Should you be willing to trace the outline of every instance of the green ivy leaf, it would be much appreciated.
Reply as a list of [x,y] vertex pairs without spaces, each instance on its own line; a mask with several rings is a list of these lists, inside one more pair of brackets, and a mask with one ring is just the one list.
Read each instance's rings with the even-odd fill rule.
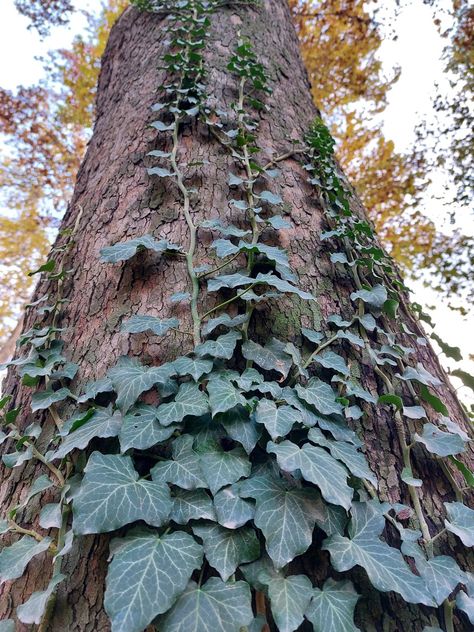
[[448,519],[444,521],[446,529],[459,537],[465,546],[470,547],[474,547],[474,510],[459,502],[454,502],[450,503],[444,503],[447,513]]
[[29,446],[26,450],[22,451],[15,451],[15,452],[2,455],[2,460],[5,466],[8,468],[18,467],[27,461],[33,458],[33,447]]
[[365,344],[364,340],[359,336],[349,331],[339,330],[337,333],[337,338],[348,340],[351,344],[360,348],[364,348]]
[[403,415],[410,419],[419,419],[426,418],[426,413],[425,409],[421,406],[403,406]]
[[420,603],[431,606],[436,605],[431,596],[429,589],[421,578],[413,574],[404,560],[399,550],[389,546],[378,538],[385,525],[385,520],[382,514],[370,504],[357,502],[352,504],[352,519],[349,530],[350,538],[335,534],[324,541],[322,548],[330,552],[333,566],[339,572],[344,572],[358,565],[364,568],[373,586],[381,592],[396,591],[409,603]]
[[176,488],[174,492],[172,509],[170,519],[178,524],[186,524],[191,520],[206,519],[216,521],[216,515],[212,500],[204,489],[186,490]]
[[288,577],[281,577],[271,578],[266,582],[268,587],[268,594],[270,599],[272,616],[278,628],[279,632],[294,632],[300,625],[303,621],[305,612],[310,602],[313,592],[313,588],[310,580],[305,575],[295,575]]
[[272,226],[275,230],[287,229],[291,228],[291,224],[280,216],[276,215],[271,217],[266,218],[266,222]]
[[210,379],[207,388],[209,395],[209,402],[213,418],[217,413],[222,413],[234,408],[239,405],[245,404],[245,399],[241,394],[240,390],[235,387],[229,380],[221,377],[217,377],[213,379]]
[[241,326],[243,324],[248,320],[248,314],[243,314],[233,317],[226,313],[224,313],[217,317],[209,320],[205,324],[202,329],[203,336],[207,336],[219,326],[224,326],[229,328]]
[[178,424],[174,424],[164,427],[158,422],[158,409],[152,406],[140,404],[128,412],[124,418],[119,433],[120,444],[122,453],[132,448],[144,450],[164,441],[173,435],[175,431],[182,427]]
[[133,461],[129,456],[109,455],[93,452],[88,461],[80,489],[73,502],[73,526],[75,533],[81,534],[109,532],[137,520],[142,520],[153,526],[161,526],[168,518],[172,505],[168,486],[160,482],[141,479],[133,466]]
[[122,417],[121,413],[117,411],[113,412],[111,405],[106,409],[96,410],[88,420],[77,428],[64,437],[61,444],[51,457],[51,459],[61,459],[74,449],[82,449],[86,448],[90,441],[96,437],[105,438],[118,436],[122,426]]
[[1,621],[0,622],[0,632],[15,632],[15,624],[14,620],[10,619],[7,620]]
[[378,404],[387,404],[392,405],[398,410],[403,410],[403,402],[402,398],[397,395],[388,393],[389,394],[384,394],[379,397],[377,401]]
[[255,414],[255,418],[258,423],[263,424],[274,442],[278,437],[284,437],[289,434],[295,423],[302,422],[302,413],[289,406],[283,406],[277,407],[273,401],[265,399],[259,401]]
[[441,430],[431,423],[426,423],[423,427],[423,431],[421,435],[414,433],[414,441],[424,444],[428,451],[439,456],[443,456],[455,455],[461,452],[465,451],[465,442],[462,437],[456,434],[445,432]]
[[207,396],[203,391],[201,391],[198,385],[192,382],[186,382],[180,385],[178,392],[171,402],[162,404],[157,408],[157,417],[160,423],[164,426],[168,426],[173,423],[180,422],[188,415],[196,417],[206,414],[209,410],[209,404]]
[[6,581],[17,579],[23,575],[27,565],[33,557],[47,550],[52,542],[51,538],[47,537],[39,542],[29,535],[25,535],[10,546],[4,547],[0,553],[0,584]]
[[426,402],[432,406],[435,411],[447,416],[449,415],[449,411],[445,405],[437,396],[433,395],[425,385],[420,385],[420,395]]
[[403,374],[395,374],[400,379],[406,381],[410,381],[415,380],[426,386],[432,385],[433,386],[439,386],[442,384],[440,380],[432,375],[419,363],[416,365],[416,369],[412,367],[406,367]]
[[167,333],[170,329],[179,327],[179,320],[176,318],[161,319],[153,316],[135,315],[129,319],[122,323],[121,330],[127,333],[139,333],[147,331],[150,331],[156,335],[162,336]]
[[200,453],[200,465],[209,486],[213,494],[224,486],[235,482],[241,478],[250,475],[251,465],[246,453],[242,447],[238,446],[230,450],[226,451],[216,442],[207,444],[204,451]]
[[317,363],[326,368],[332,369],[348,377],[350,375],[350,371],[343,357],[331,351],[323,351],[325,352],[315,355],[313,361]]
[[401,474],[401,480],[407,484],[413,487],[421,487],[424,482],[420,479],[415,478],[412,469],[407,467],[403,467]]
[[184,591],[193,571],[201,567],[202,559],[202,548],[190,535],[179,531],[161,536],[155,532],[143,530],[122,540],[109,566],[104,602],[105,609],[111,621],[113,632],[142,632],[158,615],[168,611],[176,600]]
[[169,461],[159,462],[152,468],[151,472],[153,480],[161,482],[171,483],[185,489],[207,488],[208,486],[199,462],[199,457],[193,449],[194,438],[190,435],[181,435],[173,441],[172,450],[173,460]]
[[78,403],[83,403],[91,399],[95,399],[95,397],[99,394],[115,390],[111,381],[107,376],[98,380],[87,383],[84,388],[84,393],[77,398]]
[[359,632],[359,628],[356,627],[353,619],[355,606],[360,597],[354,589],[353,584],[349,581],[336,581],[329,577],[325,582],[322,589],[314,589],[313,599],[306,613],[306,618],[313,624],[314,632]]
[[41,508],[39,519],[39,525],[45,529],[58,528],[61,526],[62,518],[62,508],[61,503],[48,503]]
[[260,193],[258,197],[262,200],[270,204],[275,205],[279,205],[283,203],[283,200],[280,195],[276,194],[273,193],[267,190],[265,190]]
[[232,358],[237,343],[241,338],[242,336],[240,332],[231,331],[226,334],[220,336],[215,340],[209,340],[196,346],[195,351],[196,355],[200,357],[209,356],[216,358],[228,359]]
[[460,369],[456,369],[450,372],[451,375],[458,378],[463,382],[464,386],[466,386],[472,390],[474,391],[474,376],[473,376],[465,371]]
[[456,606],[462,611],[466,614],[470,622],[474,625],[474,597],[470,596],[473,594],[470,590],[469,596],[465,591],[459,591],[456,597]]
[[446,356],[453,359],[458,362],[463,359],[461,351],[459,347],[455,347],[451,346],[443,341],[434,331],[430,334],[431,339],[435,340],[443,352]]
[[167,251],[181,251],[180,247],[165,240],[161,240],[157,241],[152,235],[144,235],[144,236],[122,242],[103,248],[100,252],[102,261],[108,263],[114,263],[127,260],[131,258],[139,251],[145,249],[161,254]]
[[255,525],[262,531],[265,537],[267,551],[278,569],[284,566],[297,556],[305,552],[312,542],[312,535],[316,521],[323,518],[320,500],[316,490],[307,488],[292,488],[288,490],[282,481],[266,474],[262,474],[243,481],[239,486],[239,493],[243,498],[250,497],[256,499],[256,511],[254,521]]
[[173,172],[165,168],[159,167],[154,167],[150,168],[147,168],[147,171],[148,175],[155,175],[159,177],[168,177],[177,175]]
[[224,225],[220,219],[204,220],[200,225],[203,228],[205,228],[218,231],[225,236],[242,237],[249,235],[252,232],[248,230],[243,230],[233,225]]
[[55,392],[50,389],[33,393],[31,400],[31,408],[32,412],[49,408],[53,404],[63,401],[72,395],[71,391],[67,388],[61,388]]
[[48,600],[55,591],[58,584],[62,582],[67,577],[62,574],[56,574],[51,580],[45,590],[33,592],[29,599],[23,604],[18,607],[16,612],[19,620],[25,624],[40,624],[46,608]]
[[283,471],[292,473],[299,469],[304,479],[317,485],[326,501],[336,505],[340,505],[347,509],[351,506],[353,491],[347,484],[347,470],[325,450],[307,443],[301,448],[290,441],[286,440],[278,444],[271,442],[267,443],[267,452],[275,454],[279,465]]
[[383,285],[377,284],[369,290],[365,289],[362,289],[356,292],[353,292],[350,297],[354,301],[360,299],[365,303],[372,307],[376,309],[381,309],[387,299],[387,290]]
[[247,583],[242,581],[227,583],[222,582],[219,578],[211,578],[203,586],[199,586],[194,582],[190,582],[186,591],[182,594],[169,612],[159,622],[160,632],[201,632],[205,630],[212,630],[212,632],[239,632],[245,626],[251,623],[253,616],[250,591]]
[[242,526],[248,521],[253,519],[255,514],[255,502],[242,499],[238,494],[238,483],[222,489],[214,495],[214,505],[218,523],[229,529],[236,529]]
[[228,411],[224,414],[219,414],[216,419],[224,428],[229,436],[235,441],[240,442],[248,455],[252,452],[260,437],[261,433],[255,422],[255,415],[250,415],[243,406],[239,406]]
[[173,362],[174,368],[179,376],[191,375],[197,383],[202,376],[202,375],[212,372],[213,364],[212,360],[199,359],[189,358],[184,356],[177,359]]
[[307,328],[303,327],[301,330],[302,335],[308,339],[310,341],[318,345],[323,339],[325,335],[321,332],[312,330],[312,329]]
[[307,386],[297,385],[296,388],[296,392],[301,399],[311,405],[324,415],[337,414],[341,414],[343,409],[342,405],[336,401],[336,395],[330,385],[322,381],[317,378],[313,377],[308,382]]
[[243,527],[239,529],[229,530],[219,525],[209,524],[204,525],[194,525],[192,528],[195,535],[202,539],[204,551],[206,557],[210,565],[217,570],[223,581],[227,581],[240,564],[253,561],[260,556],[260,545],[254,529],[250,527]]
[[244,342],[242,346],[242,353],[245,359],[254,362],[259,366],[265,370],[274,370],[280,373],[285,379],[292,365],[292,359],[290,354],[285,351],[286,344],[274,338],[263,347],[263,346],[251,340]]

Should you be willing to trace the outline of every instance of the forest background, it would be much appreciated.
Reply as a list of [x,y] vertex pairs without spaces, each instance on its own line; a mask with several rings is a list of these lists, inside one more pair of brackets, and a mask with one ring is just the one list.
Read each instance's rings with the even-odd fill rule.
[[[412,299],[428,311],[441,338],[434,342],[446,368],[471,382],[462,372],[474,372],[474,225],[472,213],[473,169],[474,5],[467,0],[386,0],[377,3],[360,0],[289,0],[315,100],[337,143],[337,156],[365,204],[387,250],[398,261],[413,292]],[[54,19],[55,0],[48,3],[2,0],[0,15],[0,195],[0,362],[11,356],[23,308],[29,300],[36,276],[27,274],[42,265],[73,190],[76,175],[94,124],[94,97],[101,59],[111,26],[129,2],[125,0],[66,0],[72,11],[57,13],[59,24],[47,27],[41,7],[49,6]],[[473,404],[472,391],[457,377],[452,378],[464,401]]]

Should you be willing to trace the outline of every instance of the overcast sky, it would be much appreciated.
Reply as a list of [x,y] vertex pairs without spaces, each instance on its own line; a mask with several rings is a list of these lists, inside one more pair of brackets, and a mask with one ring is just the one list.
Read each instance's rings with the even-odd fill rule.
[[[443,82],[443,64],[441,58],[444,42],[438,34],[432,20],[431,9],[420,0],[414,0],[402,9],[392,26],[398,36],[396,42],[389,38],[382,44],[380,55],[388,75],[395,64],[401,65],[402,75],[389,94],[389,104],[382,116],[386,136],[394,140],[398,151],[408,149],[414,140],[414,131],[416,124],[432,115],[432,101],[437,80]],[[16,11],[13,0],[2,0],[0,11],[0,85],[4,88],[15,89],[17,85],[36,83],[43,75],[41,62],[34,58],[47,54],[47,50],[68,46],[74,35],[84,27],[85,22],[82,16],[76,14],[68,27],[55,28],[49,38],[42,42],[34,30],[28,30],[28,20]],[[421,283],[412,284],[414,291],[413,299],[421,303],[438,306],[433,314],[439,335],[450,344],[460,346],[466,355],[474,352],[474,317],[464,318],[445,307],[437,294],[422,287]],[[438,198],[448,184],[441,174],[436,186],[432,188],[424,203],[424,212],[436,221],[437,226],[449,230],[448,209]],[[83,8],[100,6],[100,0],[82,0],[79,5]],[[384,0],[383,10],[390,12],[395,5],[394,0]],[[470,217],[462,227],[472,233],[472,221]],[[473,372],[474,365],[466,361],[463,365],[465,369]],[[454,366],[453,362],[444,360],[445,365]],[[469,392],[462,389],[466,396]]]

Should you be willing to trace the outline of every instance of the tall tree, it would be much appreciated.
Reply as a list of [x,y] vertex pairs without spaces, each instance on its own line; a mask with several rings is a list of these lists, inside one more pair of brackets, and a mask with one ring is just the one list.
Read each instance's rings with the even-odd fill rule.
[[268,0],[261,6],[185,0],[162,5],[140,1],[144,12],[128,8],[110,33],[99,82],[96,125],[59,238],[46,264],[19,343],[25,353],[11,366],[2,407],[5,427],[1,501],[5,547],[0,554],[2,628],[24,630],[33,622],[42,630],[138,632],[147,628],[161,631],[316,630],[469,630],[474,594],[469,567],[474,525],[467,492],[472,480],[468,420],[408,304],[402,281],[366,219],[365,211],[334,159],[333,141],[314,107],[286,1]]

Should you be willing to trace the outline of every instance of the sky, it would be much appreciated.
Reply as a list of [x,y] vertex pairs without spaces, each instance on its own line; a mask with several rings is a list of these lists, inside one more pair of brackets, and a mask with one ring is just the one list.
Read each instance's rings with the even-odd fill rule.
[[[436,93],[436,83],[440,81],[443,89],[443,64],[441,57],[444,44],[433,23],[431,9],[420,0],[413,0],[405,3],[391,27],[398,35],[397,40],[387,36],[381,47],[379,54],[388,75],[395,65],[401,65],[401,77],[390,91],[388,107],[381,116],[386,136],[394,141],[398,151],[408,150],[415,139],[415,125],[432,114],[432,98]],[[13,90],[20,84],[26,85],[35,83],[43,76],[42,63],[36,58],[46,55],[48,50],[68,46],[74,35],[85,27],[85,18],[76,13],[67,27],[55,28],[46,40],[42,42],[35,30],[28,30],[29,21],[16,11],[13,0],[1,0],[0,17],[0,57],[3,61],[0,67],[0,86]],[[460,346],[466,355],[474,352],[474,316],[464,318],[446,307],[435,292],[423,287],[422,282],[412,283],[413,292],[412,299],[425,305],[433,305],[437,307],[431,314],[437,325],[436,331],[448,344]],[[448,184],[441,173],[436,185],[429,190],[424,202],[424,212],[437,223],[438,228],[449,230],[448,209],[439,198]],[[457,215],[465,218],[462,228],[472,234],[474,228],[471,217],[467,213]],[[100,0],[81,0],[77,5],[84,9],[100,7]],[[384,0],[382,11],[392,12],[396,0]],[[474,364],[466,359],[461,366],[466,370],[474,373]],[[463,388],[459,391],[463,398],[472,401],[468,389]],[[441,356],[444,365],[455,367],[454,363]],[[455,386],[459,386],[461,382],[454,380]]]

